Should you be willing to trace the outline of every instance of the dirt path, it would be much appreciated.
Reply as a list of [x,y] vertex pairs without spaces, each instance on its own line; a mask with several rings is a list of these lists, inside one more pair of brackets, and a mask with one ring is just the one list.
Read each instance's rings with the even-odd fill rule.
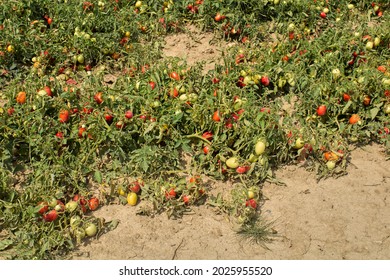
[[203,259],[390,259],[390,163],[386,158],[380,146],[374,145],[356,149],[351,156],[352,160],[348,168],[348,175],[337,179],[332,178],[316,183],[316,176],[297,166],[287,167],[276,172],[277,177],[286,183],[286,187],[267,183],[262,187],[267,200],[262,208],[264,218],[270,221],[275,221],[274,227],[278,234],[268,246],[269,250],[259,245],[244,240],[234,232],[232,224],[222,215],[216,215],[213,209],[204,206],[194,209],[194,213],[179,220],[170,220],[164,215],[153,218],[137,216],[135,207],[116,205],[107,206],[96,212],[97,216],[121,221],[117,229],[102,236],[90,244],[81,246],[74,254],[74,259]]

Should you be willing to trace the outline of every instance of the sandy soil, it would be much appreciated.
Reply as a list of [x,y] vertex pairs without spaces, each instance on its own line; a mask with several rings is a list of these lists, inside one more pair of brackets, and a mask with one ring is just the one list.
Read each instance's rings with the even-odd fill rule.
[[213,209],[204,206],[193,209],[193,213],[177,220],[169,219],[164,214],[153,218],[135,215],[136,207],[118,205],[104,206],[95,214],[108,220],[119,219],[120,223],[115,230],[103,235],[89,244],[84,244],[73,254],[73,259],[133,259],[137,260],[150,259],[186,259],[196,260],[211,259],[215,260],[248,259],[390,259],[390,162],[386,160],[384,152],[380,146],[374,145],[355,149],[351,155],[351,162],[348,167],[348,175],[340,178],[330,178],[317,183],[316,176],[301,167],[289,166],[276,171],[277,178],[285,182],[286,187],[268,183],[263,186],[263,193],[267,199],[262,207],[262,216],[268,221],[274,221],[273,228],[278,232],[267,245],[268,249],[244,239],[234,231],[234,225],[223,215],[216,214]]

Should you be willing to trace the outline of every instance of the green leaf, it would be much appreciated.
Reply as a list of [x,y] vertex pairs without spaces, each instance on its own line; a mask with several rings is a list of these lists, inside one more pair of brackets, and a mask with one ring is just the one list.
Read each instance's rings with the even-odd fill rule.
[[349,100],[345,106],[342,111],[342,115],[343,113],[344,115],[352,104],[352,101]]
[[379,108],[374,107],[374,109],[373,107],[370,111],[371,119],[375,119],[375,118],[379,112],[380,111]]
[[0,241],[0,251],[2,251],[6,249],[13,244],[13,241],[9,239],[4,240]]
[[102,182],[102,175],[100,171],[98,170],[97,169],[94,173],[94,178],[97,183],[101,184]]

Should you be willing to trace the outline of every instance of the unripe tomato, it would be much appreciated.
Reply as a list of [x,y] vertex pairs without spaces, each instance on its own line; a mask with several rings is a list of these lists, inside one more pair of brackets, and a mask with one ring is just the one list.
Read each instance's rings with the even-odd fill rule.
[[135,206],[137,204],[138,200],[138,195],[136,193],[132,192],[130,192],[127,197],[127,203],[132,206]]
[[71,201],[67,202],[65,206],[65,210],[69,212],[72,212],[76,210],[78,206],[78,203],[75,201]]
[[88,237],[92,237],[96,235],[97,231],[97,226],[93,223],[88,223],[85,227],[85,232]]
[[234,169],[238,167],[239,166],[239,162],[237,158],[236,157],[232,157],[230,158],[226,161],[226,164],[229,169],[230,168]]
[[71,228],[75,229],[76,228],[80,225],[82,221],[80,216],[76,215],[74,217],[73,215],[70,219],[70,224]]
[[294,148],[296,149],[300,149],[304,146],[305,142],[300,138],[297,138],[295,142]]
[[255,198],[255,192],[252,190],[248,190],[247,195],[248,199],[252,199]]
[[333,170],[335,168],[336,164],[336,162],[334,161],[327,161],[326,165],[328,169],[329,170]]

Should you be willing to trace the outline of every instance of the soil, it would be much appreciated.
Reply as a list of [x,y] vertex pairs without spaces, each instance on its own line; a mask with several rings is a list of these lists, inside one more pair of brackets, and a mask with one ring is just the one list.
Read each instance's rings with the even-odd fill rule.
[[[338,178],[330,178],[318,181],[316,175],[297,165],[283,167],[275,172],[276,178],[284,182],[285,186],[269,183],[262,185],[262,191],[265,199],[261,209],[261,216],[266,223],[270,223],[274,232],[267,243],[256,244],[236,233],[237,225],[231,222],[226,215],[216,212],[214,208],[205,206],[193,207],[192,212],[179,219],[170,219],[164,214],[153,217],[136,215],[137,207],[118,205],[108,205],[96,211],[95,215],[108,221],[116,219],[120,221],[118,227],[87,244],[81,244],[71,257],[77,260],[128,259],[135,260],[158,259],[166,260],[175,259],[185,260],[276,259],[363,259],[390,259],[390,161],[388,161],[383,147],[374,144],[352,150],[351,160],[347,168],[348,175]],[[205,63],[205,74],[221,59],[221,50],[229,46],[225,43],[212,44],[213,34],[201,32],[192,26],[188,31],[166,37],[165,56],[177,56],[187,60],[189,66],[201,61]],[[230,184],[214,183],[214,191],[228,195],[231,188]]]
[[110,220],[119,219],[120,223],[116,229],[103,235],[89,244],[83,244],[73,253],[73,259],[80,260],[84,259],[95,260],[110,259],[114,260],[125,259],[139,260],[154,259],[168,260],[173,259],[189,260],[272,259],[363,259],[390,259],[390,164],[381,146],[374,144],[356,149],[351,153],[351,161],[347,169],[348,175],[338,178],[330,178],[317,182],[316,174],[310,172],[299,166],[287,166],[276,171],[276,178],[284,182],[285,186],[268,183],[264,184],[263,191],[266,200],[261,209],[263,219],[267,222],[273,222],[272,227],[277,233],[271,236],[270,242],[263,244],[256,244],[236,233],[237,227],[223,214],[218,214],[214,208],[205,206],[195,207],[192,212],[180,219],[169,219],[165,214],[153,217],[135,215],[137,207],[118,205],[106,206],[95,212],[96,216]]

